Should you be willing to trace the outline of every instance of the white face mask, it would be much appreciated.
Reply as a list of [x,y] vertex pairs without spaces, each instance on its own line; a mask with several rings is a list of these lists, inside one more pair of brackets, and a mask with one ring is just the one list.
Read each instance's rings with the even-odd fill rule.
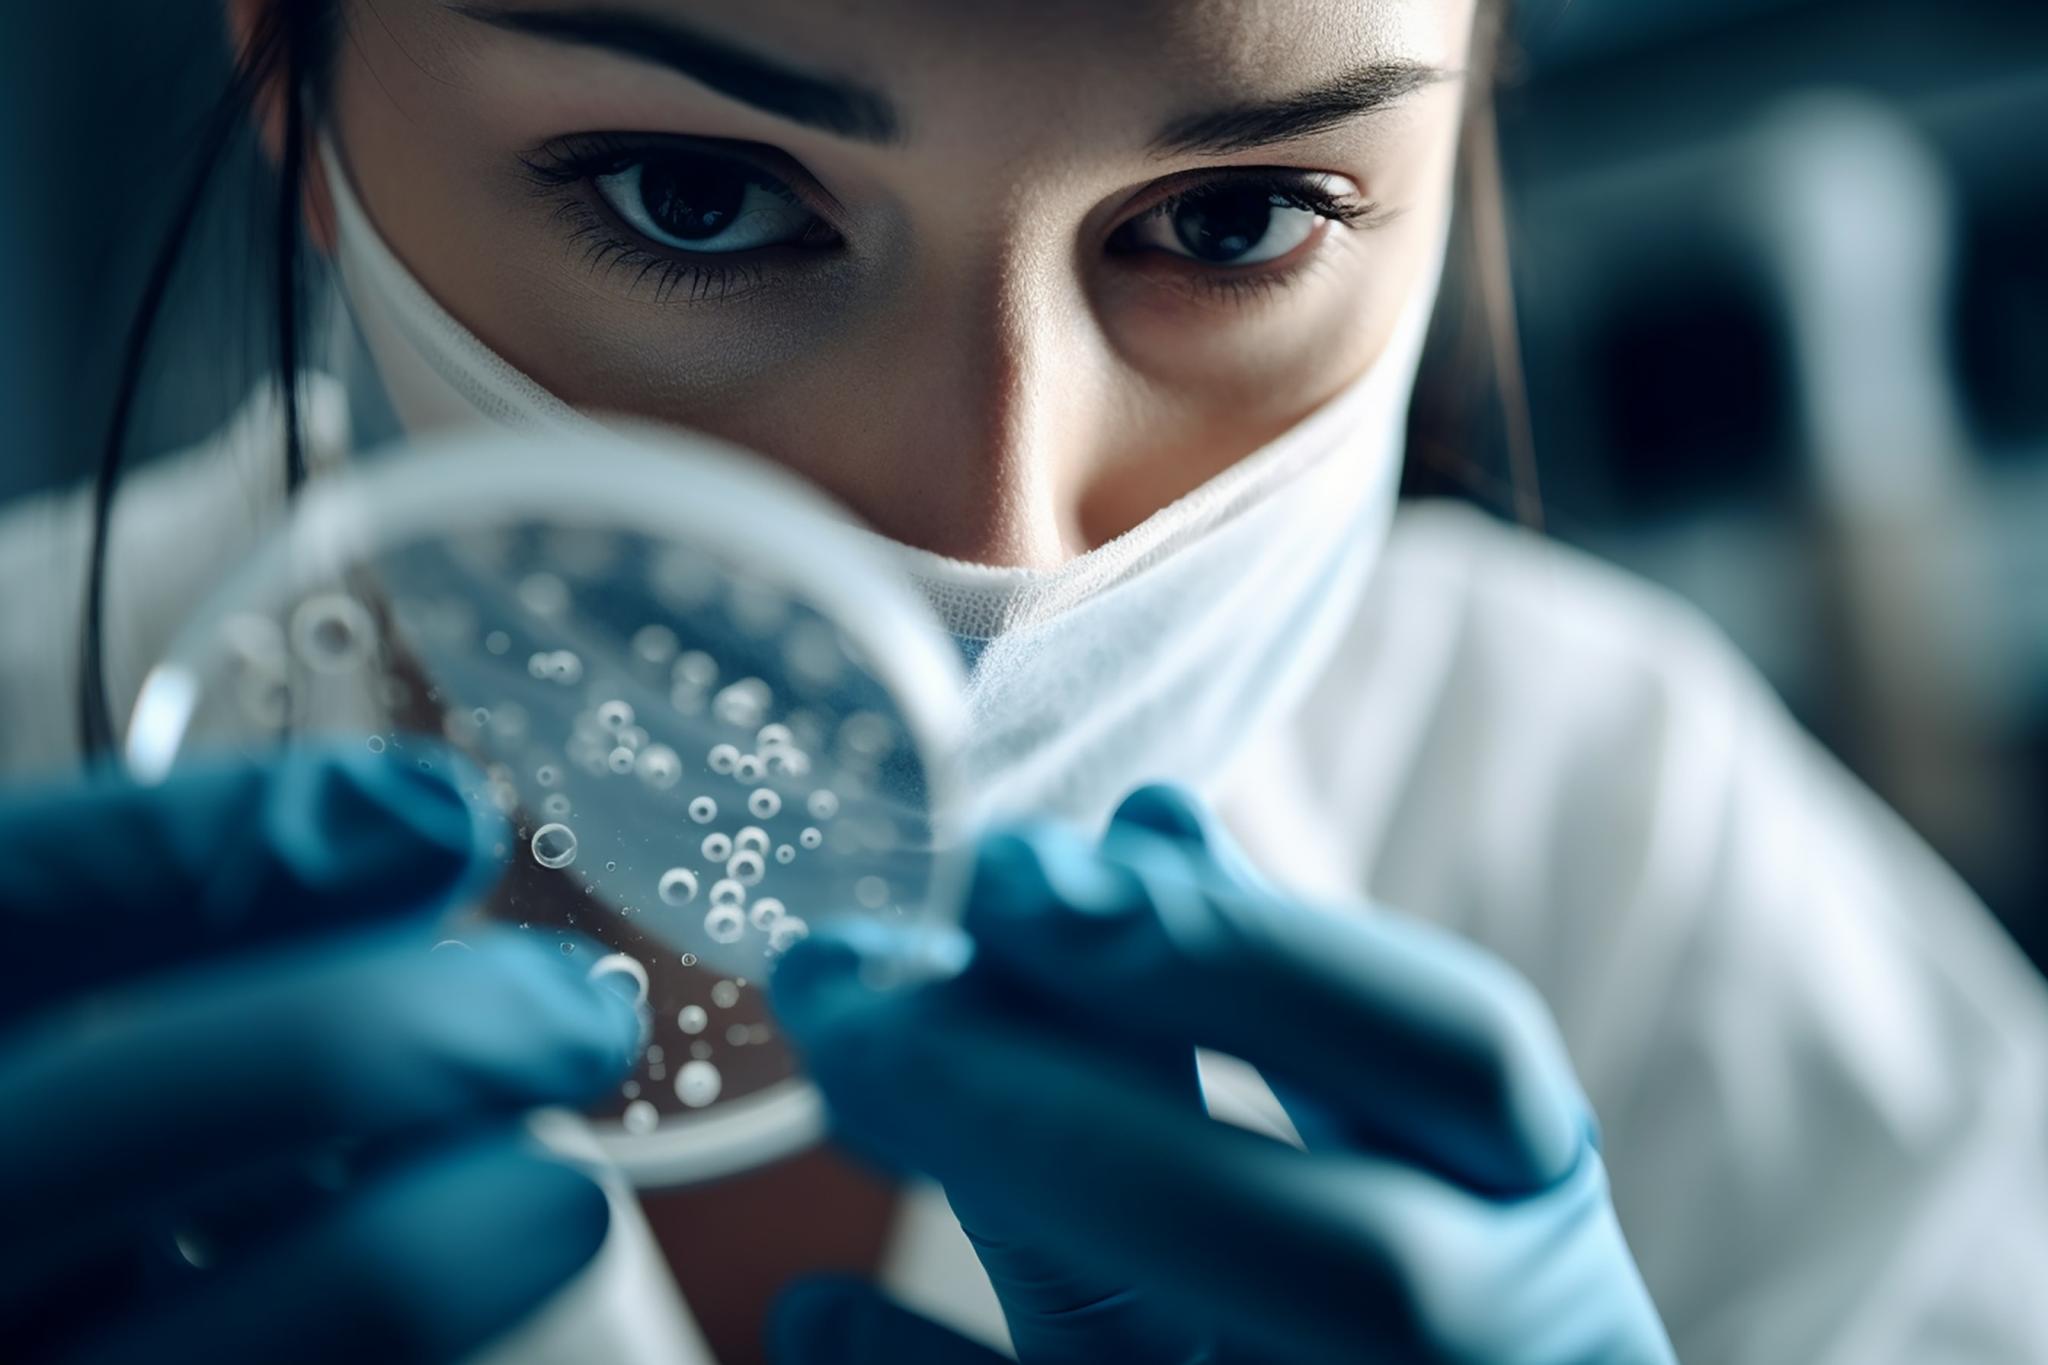
[[[1131,787],[1157,780],[1177,781],[1209,794],[1233,757],[1290,709],[1324,666],[1358,604],[1386,535],[1395,501],[1408,406],[1441,271],[1441,243],[1384,352],[1365,375],[1284,434],[1120,537],[1055,569],[990,568],[883,541],[923,591],[970,661],[967,784],[986,810],[1032,810],[1099,824]],[[519,428],[593,424],[500,358],[437,304],[388,249],[356,200],[331,145],[322,147],[336,211],[336,254],[343,290],[397,420],[410,433],[484,420]]]

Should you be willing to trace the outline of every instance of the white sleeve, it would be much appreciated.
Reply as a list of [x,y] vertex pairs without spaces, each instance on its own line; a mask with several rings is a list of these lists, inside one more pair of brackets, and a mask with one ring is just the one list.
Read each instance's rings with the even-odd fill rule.
[[1968,888],[1900,821],[1807,736],[1731,646],[1687,608],[1564,552],[1497,546],[1466,582],[1433,757],[1420,757],[1403,794],[1445,814],[1388,830],[1397,843],[1437,847],[1404,878],[1434,913],[1514,962],[1550,1001],[1599,1113],[1621,1221],[1683,1359],[1694,1364],[1791,1361],[1857,1365],[2048,1361],[2048,997],[2039,978]]

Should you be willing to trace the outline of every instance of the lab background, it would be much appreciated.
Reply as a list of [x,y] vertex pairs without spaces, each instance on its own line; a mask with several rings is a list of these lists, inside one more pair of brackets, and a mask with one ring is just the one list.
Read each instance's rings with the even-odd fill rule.
[[[2038,965],[2048,964],[2048,135],[2048,7],[2035,0],[1537,0],[1520,5],[1501,110],[1519,331],[1546,530],[1674,588],[1717,620],[1816,732],[1958,867]],[[96,461],[131,313],[227,68],[216,2],[106,1],[0,8],[0,140],[10,172],[0,202],[0,501],[78,480]],[[266,356],[262,280],[245,277],[270,211],[256,149],[245,140],[177,281],[138,423],[138,457],[199,438],[224,418]],[[1461,498],[1512,515],[1510,422],[1484,385],[1432,397],[1410,448],[1409,492]],[[1484,355],[1471,332],[1446,325],[1435,343]]]

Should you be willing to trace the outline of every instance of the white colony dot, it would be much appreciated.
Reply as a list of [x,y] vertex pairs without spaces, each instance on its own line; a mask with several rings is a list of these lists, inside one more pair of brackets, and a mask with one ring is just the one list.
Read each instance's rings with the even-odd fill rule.
[[707,653],[693,649],[678,656],[671,670],[671,678],[674,683],[686,686],[695,691],[702,691],[716,681],[719,671],[715,660]]
[[741,756],[739,751],[734,745],[721,743],[712,747],[707,753],[706,762],[707,768],[714,773],[725,775],[732,774]]
[[693,1035],[703,1032],[708,1022],[708,1014],[701,1005],[692,1004],[682,1007],[677,1016],[677,1025],[680,1031],[686,1034]]
[[810,758],[802,750],[791,747],[772,750],[763,755],[764,770],[771,774],[779,773],[794,777],[806,776],[810,770]]
[[701,1060],[710,1058],[714,1052],[713,1045],[707,1040],[699,1039],[692,1042],[690,1049],[693,1058]]
[[712,1063],[702,1060],[693,1060],[680,1067],[675,1080],[675,1090],[680,1101],[688,1107],[699,1108],[709,1105],[717,1099],[722,1087],[722,1079],[718,1070]]
[[493,655],[503,655],[509,650],[511,642],[510,637],[507,633],[501,630],[493,630],[486,635],[484,642],[487,652]]
[[886,904],[890,894],[888,884],[880,876],[868,875],[858,879],[854,886],[854,898],[864,907],[870,909],[879,909]]
[[721,980],[713,984],[710,992],[713,1004],[720,1008],[732,1008],[738,1002],[739,988],[733,980]]
[[739,757],[733,768],[733,776],[741,783],[750,784],[760,781],[765,774],[765,765],[759,755],[745,754]]
[[558,650],[549,655],[548,676],[555,680],[564,684],[573,684],[581,679],[583,672],[582,662],[574,652],[567,650]]
[[658,883],[658,895],[664,904],[679,907],[687,904],[695,898],[699,889],[697,876],[693,871],[680,867],[672,867],[663,873]]
[[685,683],[676,683],[670,693],[671,706],[681,715],[696,716],[701,714],[706,706],[703,692]]
[[338,594],[324,594],[306,599],[294,609],[290,624],[290,640],[301,661],[312,671],[331,674],[345,672],[360,666],[370,653],[377,632],[367,609],[351,598]]
[[560,577],[544,572],[536,572],[522,579],[516,589],[517,598],[525,608],[539,615],[551,617],[560,615],[568,606],[570,593]]
[[473,709],[471,717],[477,726],[481,727],[489,723],[491,714],[488,708],[478,707]]
[[568,796],[561,792],[551,792],[542,801],[542,813],[556,819],[564,819],[573,812],[573,804]]
[[700,824],[708,823],[717,816],[717,805],[715,800],[707,795],[699,795],[691,800],[688,809],[690,820]]
[[749,1031],[746,1025],[735,1023],[727,1027],[725,1038],[729,1046],[744,1046],[748,1042]]
[[617,740],[621,744],[637,753],[648,744],[649,734],[645,728],[637,725],[629,725],[617,731]]
[[808,936],[808,925],[799,917],[784,915],[775,925],[770,934],[768,946],[771,952],[780,953],[786,951],[790,946]]
[[623,700],[611,699],[598,704],[595,713],[597,721],[607,729],[616,732],[624,729],[633,723],[634,713],[632,706]]
[[757,826],[748,825],[742,828],[735,837],[733,846],[736,851],[749,851],[765,855],[771,845],[771,841],[766,831]]
[[634,771],[636,760],[633,750],[623,745],[611,749],[606,761],[608,767],[613,773],[622,775]]
[[704,932],[714,943],[729,944],[738,940],[744,931],[745,925],[744,915],[737,906],[721,904],[715,906],[706,913],[704,921]]
[[804,849],[815,849],[821,846],[823,841],[822,831],[814,826],[807,826],[799,832],[799,842]]
[[840,803],[837,795],[828,789],[820,788],[809,795],[807,802],[808,813],[816,820],[825,821],[832,819],[838,812]]
[[770,897],[765,897],[754,903],[749,913],[749,918],[754,927],[765,932],[770,930],[785,916],[785,907],[780,900]]
[[535,780],[539,786],[552,787],[559,781],[559,772],[552,764],[541,764],[535,771]]
[[536,652],[530,656],[528,663],[528,671],[531,677],[541,680],[552,675],[552,654],[545,652]]
[[641,1135],[654,1131],[659,1123],[659,1112],[652,1103],[644,1099],[636,1099],[627,1104],[621,1116],[621,1125],[627,1133]]
[[734,855],[727,864],[727,877],[743,886],[751,886],[759,883],[765,872],[765,864],[760,854],[752,850],[742,850]]
[[775,860],[780,864],[788,864],[793,862],[797,851],[794,845],[785,843],[777,847],[774,854]]
[[697,954],[690,952],[686,952],[680,955],[680,961],[683,966],[688,967],[694,967],[698,961]]
[[665,625],[650,624],[637,631],[632,638],[631,644],[635,655],[649,663],[660,664],[671,658],[678,648],[678,639],[674,631]]
[[761,727],[756,736],[756,749],[762,753],[775,749],[785,748],[793,743],[793,735],[788,726],[780,723],[772,723]]
[[760,726],[773,697],[771,689],[760,678],[748,677],[739,680],[722,689],[714,696],[712,704],[713,715],[721,722],[744,730],[755,730]]
[[636,773],[644,784],[655,790],[665,790],[674,786],[681,776],[681,761],[675,750],[665,744],[652,744],[640,751],[635,760]]
[[714,832],[705,836],[700,848],[705,860],[715,863],[723,863],[731,857],[733,850],[733,842],[731,837],[721,832]]
[[622,976],[632,981],[636,991],[636,1003],[645,1005],[649,990],[649,978],[645,966],[635,958],[622,953],[611,953],[600,958],[592,964],[587,973],[587,979],[594,982],[609,976]]
[[727,876],[714,882],[709,893],[710,903],[715,906],[728,906],[737,907],[743,905],[746,899],[745,883]]
[[386,741],[381,735],[370,735],[366,742],[370,753],[383,753],[386,748]]
[[778,793],[769,788],[764,787],[755,789],[748,797],[748,809],[758,819],[767,820],[778,814],[781,808],[781,799]]
[[548,823],[535,830],[530,841],[530,847],[536,862],[547,868],[562,868],[573,862],[577,853],[578,841],[573,831],[565,825],[558,823]]

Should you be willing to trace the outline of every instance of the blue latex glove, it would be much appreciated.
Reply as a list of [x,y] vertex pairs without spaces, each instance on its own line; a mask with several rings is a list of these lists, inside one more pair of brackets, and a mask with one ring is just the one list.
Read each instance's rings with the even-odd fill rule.
[[607,1229],[605,1197],[586,1177],[533,1151],[516,1126],[522,1110],[595,1098],[627,1069],[640,1029],[633,1003],[585,980],[549,939],[503,930],[465,935],[472,948],[433,949],[438,915],[485,885],[496,838],[452,783],[476,777],[437,754],[430,772],[412,760],[302,748],[269,761],[196,768],[150,789],[107,775],[0,792],[0,1339],[0,1357],[23,1361],[435,1361],[464,1355],[522,1315],[590,1258]]
[[[965,939],[909,941],[872,928],[819,934],[789,953],[773,982],[778,1013],[828,1097],[836,1130],[857,1151],[940,1179],[983,1255],[1023,1361],[1411,1361],[1533,1365],[1670,1362],[1673,1353],[1615,1220],[1588,1107],[1534,989],[1476,947],[1411,920],[1305,907],[1258,883],[1186,796],[1154,787],[1130,799],[1098,847],[1050,825],[1012,827],[982,840],[965,912]],[[982,1365],[997,1358],[850,1281],[818,1281],[786,1295],[775,1330],[778,1358],[793,1365],[902,1360]],[[1208,1119],[1189,1079],[1197,1044],[1245,1058],[1267,1074],[1308,1143],[1306,1152]],[[920,985],[882,986],[911,954],[966,965]]]

